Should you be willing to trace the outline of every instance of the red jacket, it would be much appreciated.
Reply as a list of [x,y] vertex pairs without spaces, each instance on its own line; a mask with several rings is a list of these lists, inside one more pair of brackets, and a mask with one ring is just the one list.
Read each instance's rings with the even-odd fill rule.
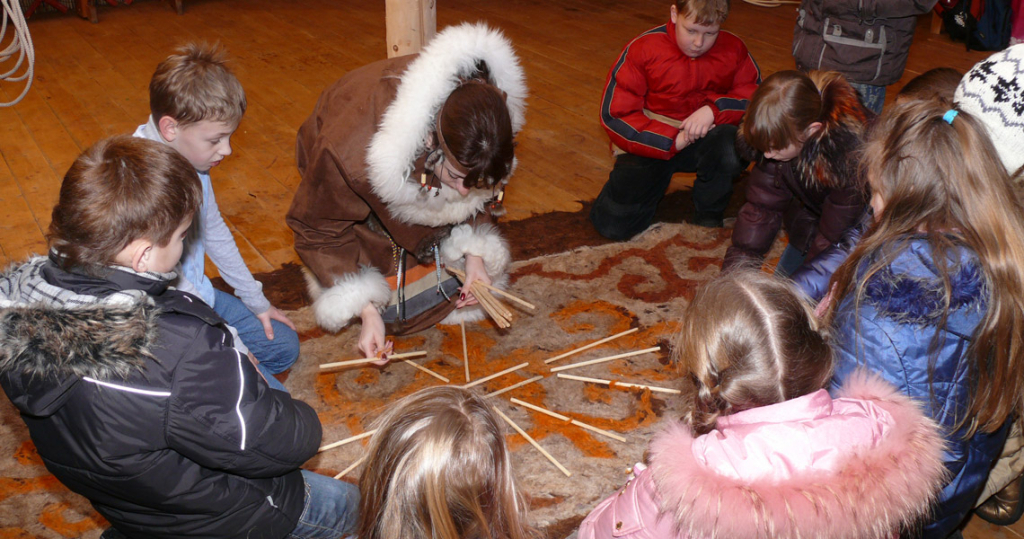
[[646,157],[667,159],[676,153],[674,142],[679,131],[678,124],[672,125],[646,115],[644,110],[681,122],[706,104],[715,114],[715,125],[739,124],[750,98],[761,81],[759,69],[742,41],[733,34],[721,31],[712,49],[698,58],[689,58],[677,47],[674,24],[669,23],[649,30],[628,43],[609,73],[601,105],[601,122],[609,134],[613,144],[630,153]]

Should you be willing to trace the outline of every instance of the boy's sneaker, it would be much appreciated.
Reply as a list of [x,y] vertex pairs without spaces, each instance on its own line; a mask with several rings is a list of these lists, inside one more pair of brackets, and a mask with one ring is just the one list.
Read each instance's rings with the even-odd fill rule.
[[707,228],[720,228],[724,226],[723,214],[719,213],[698,213],[694,215],[693,223],[694,225]]

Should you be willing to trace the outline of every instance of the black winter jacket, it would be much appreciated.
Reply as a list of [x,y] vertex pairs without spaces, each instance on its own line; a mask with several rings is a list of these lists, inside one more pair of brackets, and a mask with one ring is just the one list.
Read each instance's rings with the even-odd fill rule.
[[149,275],[112,270],[102,279],[64,272],[45,258],[36,258],[0,277],[0,297],[9,302],[0,313],[0,385],[19,411],[48,470],[70,489],[88,498],[97,511],[128,537],[283,538],[294,528],[303,509],[305,489],[299,466],[316,453],[321,437],[321,424],[311,407],[269,387],[247,358],[232,347],[232,338],[223,321],[197,297],[167,288],[168,281]]

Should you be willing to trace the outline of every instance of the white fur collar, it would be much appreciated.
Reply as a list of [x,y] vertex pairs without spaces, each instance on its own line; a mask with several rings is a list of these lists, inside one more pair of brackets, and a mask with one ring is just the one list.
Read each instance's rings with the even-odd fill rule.
[[401,76],[395,100],[389,105],[369,146],[367,156],[369,177],[374,194],[387,204],[392,215],[406,223],[433,226],[461,223],[483,210],[485,203],[494,196],[489,189],[474,189],[464,198],[453,189],[442,189],[439,196],[421,194],[418,180],[410,177],[417,157],[425,152],[425,143],[433,128],[434,118],[447,97],[460,81],[474,71],[478,60],[485,61],[497,86],[506,92],[514,135],[521,130],[525,120],[525,99],[527,92],[523,70],[509,40],[498,31],[481,24],[464,23],[444,29],[432,40]]

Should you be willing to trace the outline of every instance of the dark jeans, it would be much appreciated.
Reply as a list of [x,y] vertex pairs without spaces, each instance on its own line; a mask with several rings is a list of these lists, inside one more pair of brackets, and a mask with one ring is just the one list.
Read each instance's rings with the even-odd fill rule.
[[851,82],[851,86],[857,91],[861,102],[866,108],[877,114],[881,114],[885,99],[887,87]]
[[597,231],[604,237],[615,240],[626,240],[648,228],[653,220],[656,208],[664,196],[673,175],[678,172],[696,172],[697,176],[693,187],[692,196],[697,218],[720,218],[729,202],[735,180],[748,164],[735,153],[736,125],[722,125],[714,128],[703,138],[688,146],[668,160],[643,157],[627,153],[618,156],[608,181],[595,201],[590,213],[591,220]]

